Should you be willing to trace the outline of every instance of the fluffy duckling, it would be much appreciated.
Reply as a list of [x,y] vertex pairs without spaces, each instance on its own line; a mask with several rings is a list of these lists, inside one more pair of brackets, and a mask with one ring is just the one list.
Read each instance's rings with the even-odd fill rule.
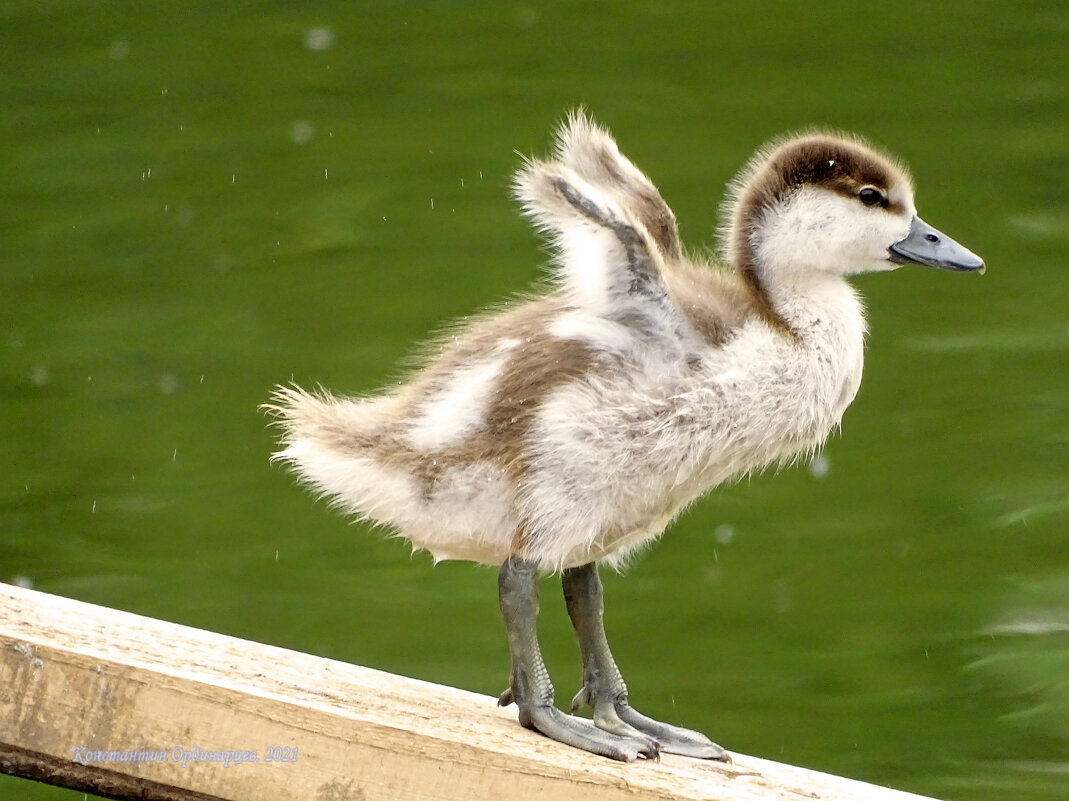
[[[650,180],[620,153],[612,137],[579,112],[562,124],[551,159],[527,161],[515,179],[515,195],[555,249],[551,290],[455,328],[408,383],[371,397],[341,398],[288,386],[277,389],[270,406],[282,429],[282,449],[275,455],[316,491],[355,516],[390,527],[437,559],[465,559],[499,567],[499,597],[512,660],[510,684],[499,703],[517,703],[521,724],[567,744],[617,759],[654,758],[662,751],[726,760],[726,752],[700,733],[652,720],[633,709],[605,637],[598,563],[618,566],[629,554],[656,539],[683,508],[713,487],[740,474],[815,451],[839,423],[861,380],[865,324],[859,299],[844,277],[913,263],[954,270],[984,272],[981,259],[916,216],[911,182],[902,168],[855,138],[817,132],[783,140],[756,154],[730,188],[730,218],[721,234],[728,270],[684,254],[673,213]],[[583,684],[571,707],[592,706],[594,727],[558,710],[536,636],[538,573],[559,573],[582,654]]]

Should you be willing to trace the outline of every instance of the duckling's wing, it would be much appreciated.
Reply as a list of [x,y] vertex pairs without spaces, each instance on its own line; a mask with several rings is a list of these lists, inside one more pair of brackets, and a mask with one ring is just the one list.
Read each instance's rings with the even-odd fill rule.
[[679,312],[667,289],[664,279],[664,256],[654,237],[630,207],[619,203],[613,193],[593,184],[562,163],[532,160],[516,176],[515,191],[527,214],[550,240],[556,251],[554,275],[570,304],[601,316],[623,321],[639,316],[647,318],[656,306],[660,316],[679,317]]
[[676,219],[674,214],[650,179],[622,154],[609,132],[592,121],[581,108],[570,114],[557,133],[556,160],[573,171],[590,184],[609,195],[617,204],[626,209],[647,231],[663,257],[670,259],[678,259],[682,252]]

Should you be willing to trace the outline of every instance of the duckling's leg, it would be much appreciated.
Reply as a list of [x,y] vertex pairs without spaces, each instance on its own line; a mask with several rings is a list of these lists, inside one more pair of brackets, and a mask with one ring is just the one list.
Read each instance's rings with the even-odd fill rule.
[[654,740],[636,730],[622,736],[594,728],[586,722],[563,713],[554,706],[554,690],[541,655],[537,637],[536,622],[538,609],[536,564],[511,557],[502,567],[499,576],[500,607],[505,621],[512,664],[510,687],[499,699],[499,704],[503,706],[515,701],[519,709],[519,720],[522,725],[563,743],[594,753],[622,761],[633,761],[639,757],[658,758],[658,747]]
[[576,632],[582,656],[584,685],[571,702],[572,713],[585,704],[592,706],[595,725],[602,729],[624,736],[633,736],[640,732],[655,739],[662,751],[700,758],[731,761],[723,749],[698,732],[652,720],[629,706],[627,688],[610,652],[603,624],[603,591],[595,562],[565,570],[562,579],[567,608]]

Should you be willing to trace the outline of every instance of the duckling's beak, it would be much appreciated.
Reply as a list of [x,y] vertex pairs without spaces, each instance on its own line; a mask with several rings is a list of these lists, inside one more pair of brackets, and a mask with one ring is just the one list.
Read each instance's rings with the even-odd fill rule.
[[895,263],[914,263],[934,267],[958,271],[977,271],[982,275],[986,270],[982,259],[954,240],[926,223],[917,216],[913,216],[907,237],[889,247],[890,260]]

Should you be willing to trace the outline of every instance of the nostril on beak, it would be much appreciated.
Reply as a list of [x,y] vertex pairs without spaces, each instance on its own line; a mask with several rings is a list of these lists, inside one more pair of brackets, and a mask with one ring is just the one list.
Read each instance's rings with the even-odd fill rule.
[[936,234],[928,233],[925,238],[928,242],[935,243],[939,243],[939,238]]

